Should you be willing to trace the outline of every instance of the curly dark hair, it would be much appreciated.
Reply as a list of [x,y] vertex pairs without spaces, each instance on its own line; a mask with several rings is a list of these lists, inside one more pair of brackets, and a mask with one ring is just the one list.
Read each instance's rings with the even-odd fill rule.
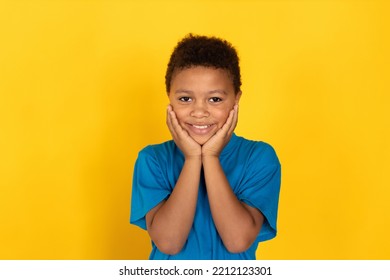
[[190,33],[181,40],[178,43],[170,57],[165,77],[166,90],[169,94],[172,79],[176,71],[185,69],[197,66],[201,66],[227,70],[228,74],[231,76],[235,92],[236,93],[240,92],[241,80],[239,62],[239,58],[235,49],[228,41],[219,38],[195,35]]

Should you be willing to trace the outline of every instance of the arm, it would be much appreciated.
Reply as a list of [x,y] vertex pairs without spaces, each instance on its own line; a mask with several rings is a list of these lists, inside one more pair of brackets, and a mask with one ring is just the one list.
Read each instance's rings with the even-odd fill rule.
[[202,159],[208,196],[213,219],[219,234],[225,246],[230,252],[235,253],[242,252],[248,249],[255,240],[263,224],[264,218],[260,211],[239,201],[233,192],[219,161],[220,152],[230,139],[238,120],[238,109],[236,106],[230,114],[224,126],[206,143],[202,146]]
[[233,253],[243,252],[249,248],[255,240],[261,228],[264,218],[260,211],[239,201],[233,192],[230,186],[225,174],[217,157],[203,157],[203,161],[204,171],[209,201],[213,219],[219,234],[227,250]]
[[170,196],[167,200],[162,202],[148,212],[146,216],[147,229],[151,238],[156,245],[163,253],[172,255],[180,252],[186,241],[189,233],[192,226],[195,213],[202,162],[201,161],[201,148],[180,126],[172,109],[168,107],[167,124],[175,142],[182,151],[185,156],[185,162],[175,187]]

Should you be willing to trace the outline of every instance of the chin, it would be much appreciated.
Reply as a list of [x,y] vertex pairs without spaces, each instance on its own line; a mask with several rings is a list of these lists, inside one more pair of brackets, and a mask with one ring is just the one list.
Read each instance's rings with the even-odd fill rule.
[[191,136],[198,144],[202,146],[204,144],[212,137],[210,136],[205,136],[191,135]]

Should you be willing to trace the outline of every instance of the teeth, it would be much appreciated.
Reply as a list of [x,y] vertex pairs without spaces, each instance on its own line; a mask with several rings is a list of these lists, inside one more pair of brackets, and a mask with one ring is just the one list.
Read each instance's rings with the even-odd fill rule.
[[206,125],[200,126],[198,125],[193,125],[195,128],[200,129],[205,129],[210,126]]

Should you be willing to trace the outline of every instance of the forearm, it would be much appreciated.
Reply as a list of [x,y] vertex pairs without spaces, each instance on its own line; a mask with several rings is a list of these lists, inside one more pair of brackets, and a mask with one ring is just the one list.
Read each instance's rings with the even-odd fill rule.
[[198,193],[201,164],[201,157],[195,158],[187,159],[184,164],[181,173],[175,186],[169,198],[150,212],[147,216],[148,231],[151,238],[159,249],[165,253],[172,254],[178,253],[181,249],[186,241],[189,233],[192,226],[196,207]]
[[263,217],[259,211],[249,207],[238,200],[231,187],[222,168],[218,157],[203,157],[203,165],[209,201],[213,219],[219,234],[226,248],[232,252],[241,252],[246,250],[254,242],[263,222]]

